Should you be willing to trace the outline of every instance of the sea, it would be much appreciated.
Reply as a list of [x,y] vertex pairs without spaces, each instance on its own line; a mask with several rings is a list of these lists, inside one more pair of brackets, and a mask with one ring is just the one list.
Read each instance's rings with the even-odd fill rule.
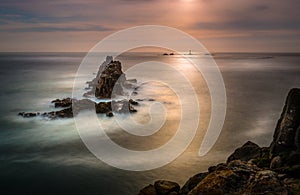
[[[191,142],[185,150],[169,163],[147,170],[134,170],[135,166],[139,166],[148,163],[154,158],[159,159],[159,155],[140,158],[128,158],[123,154],[119,165],[125,163],[129,166],[127,170],[116,164],[112,165],[102,160],[90,151],[80,136],[76,122],[73,118],[52,120],[41,117],[25,118],[18,116],[19,112],[41,112],[57,110],[50,101],[59,98],[72,97],[75,77],[81,76],[87,81],[92,80],[97,71],[83,76],[77,73],[86,53],[0,53],[0,171],[0,194],[96,194],[113,195],[117,194],[128,195],[137,194],[141,188],[159,179],[171,180],[183,185],[187,179],[197,173],[207,171],[208,167],[219,163],[226,162],[227,157],[237,148],[249,140],[261,146],[269,146],[273,135],[276,124],[279,118],[288,92],[291,88],[300,87],[300,54],[294,53],[215,53],[209,56],[205,54],[194,54],[198,58],[212,58],[216,63],[223,78],[226,94],[226,114],[224,123],[218,138],[208,153],[203,156],[198,155],[211,118],[211,100],[210,91],[201,72],[185,59],[183,55],[163,55],[157,52],[128,52],[117,56],[112,56],[121,62],[125,73],[138,64],[145,62],[143,71],[139,70],[140,75],[153,75],[154,79],[142,82],[137,79],[135,94],[129,94],[132,99],[139,99],[139,105],[135,106],[137,113],[120,115],[110,118],[102,114],[97,115],[98,122],[104,126],[108,135],[105,139],[110,139],[120,146],[130,150],[145,151],[164,146],[177,132],[182,118],[189,119],[196,116],[191,112],[186,112],[183,117],[183,105],[188,110],[199,109],[198,126]],[[148,136],[130,135],[130,124],[125,132],[114,120],[126,123],[129,118],[139,124],[133,131],[138,134],[138,128]],[[151,66],[155,62],[168,63],[168,68],[161,69],[157,66]],[[196,93],[196,101],[192,102],[188,99],[190,90]],[[107,148],[107,156],[115,151]],[[178,72],[183,75],[182,79],[177,79]],[[169,154],[161,153],[161,159]],[[99,54],[99,60],[104,57]],[[89,123],[88,117],[86,123],[87,127]],[[147,134],[148,129],[153,132]],[[168,152],[172,154],[172,147]],[[186,90],[187,86],[191,89]]]

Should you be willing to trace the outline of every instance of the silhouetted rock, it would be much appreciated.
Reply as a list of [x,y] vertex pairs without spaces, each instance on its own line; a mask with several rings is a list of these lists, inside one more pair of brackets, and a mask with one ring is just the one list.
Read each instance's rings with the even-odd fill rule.
[[138,105],[139,103],[138,102],[133,100],[134,99],[130,99],[129,102],[130,104],[134,105]]
[[27,112],[29,113],[24,112],[20,112],[19,114],[18,112],[18,115],[23,117],[26,118],[35,117],[41,114],[38,112]]
[[230,161],[239,159],[240,160],[247,161],[251,159],[254,159],[260,157],[261,148],[256,144],[250,141],[249,141],[246,143],[241,147],[235,150],[233,154],[232,154],[228,157],[227,162],[231,162]]
[[111,117],[113,117],[114,116],[112,112],[110,111],[106,113],[106,116]]
[[179,184],[176,183],[171,181],[163,180],[159,180],[155,182],[154,185],[151,184],[143,188],[138,194],[139,195],[176,195],[180,189],[180,188]]
[[207,172],[205,173],[199,173],[190,178],[184,185],[180,190],[178,194],[178,195],[182,195],[186,194],[190,191],[197,186],[197,184],[201,182],[208,174]]
[[270,148],[270,152],[271,158],[278,156],[280,156],[283,164],[287,164],[290,165],[295,163],[300,164],[299,160],[300,154],[300,89],[295,88],[290,91],[286,100],[284,108],[280,118],[277,124],[273,138]]
[[145,187],[141,190],[140,191],[138,194],[139,195],[157,195],[154,185],[151,184]]
[[180,190],[180,188],[179,184],[176,183],[171,181],[162,180],[159,180],[154,183],[154,186],[156,190],[157,195],[162,195],[169,194],[173,192],[177,192],[176,193]]

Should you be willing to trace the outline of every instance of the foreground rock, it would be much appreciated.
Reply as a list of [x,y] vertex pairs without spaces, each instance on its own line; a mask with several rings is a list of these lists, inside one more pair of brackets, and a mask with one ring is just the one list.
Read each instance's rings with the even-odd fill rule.
[[176,194],[179,192],[180,188],[180,186],[176,183],[171,181],[159,180],[155,182],[154,185],[149,185],[145,187],[145,188],[140,191],[138,195],[151,195],[153,194],[158,195],[162,195],[169,194],[167,195]]
[[300,89],[292,89],[289,93],[282,113],[280,118],[277,124],[273,138],[270,148],[270,155],[272,159],[276,158],[280,160],[283,166],[289,166],[294,165],[299,163],[300,159]]
[[[300,194],[300,146],[300,89],[292,89],[289,93],[286,100],[284,108],[275,130],[272,143],[269,147],[260,147],[256,144],[249,141],[239,148],[234,151],[228,158],[226,163],[222,163],[215,166],[209,167],[208,172],[197,174],[189,179],[179,191],[175,190],[171,192],[167,191],[162,191],[158,188],[152,185],[147,186],[138,193],[141,195],[154,195],[158,194],[165,195],[169,194],[178,195],[194,195],[211,194],[215,195],[232,194],[241,194],[250,195],[254,194],[285,195],[296,195]],[[159,180],[160,183],[170,183],[170,181],[165,181]]]

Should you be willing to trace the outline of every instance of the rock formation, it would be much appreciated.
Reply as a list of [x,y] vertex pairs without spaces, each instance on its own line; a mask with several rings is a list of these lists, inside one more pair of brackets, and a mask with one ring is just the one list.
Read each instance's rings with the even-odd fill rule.
[[[239,148],[234,151],[228,158],[226,163],[221,163],[215,166],[209,167],[207,172],[197,174],[188,180],[181,189],[176,188],[170,191],[165,191],[155,185],[148,185],[137,194],[142,195],[199,195],[211,194],[215,195],[232,194],[241,194],[250,195],[254,194],[291,195],[296,195],[300,194],[300,149],[299,145],[300,141],[300,89],[292,89],[288,94],[283,111],[275,129],[273,140],[270,147],[260,147],[256,144],[249,141]],[[169,189],[172,186],[177,186],[175,182],[159,180],[160,183],[164,183]]]
[[[53,100],[52,103],[54,103],[56,108],[64,108],[64,109],[57,111],[46,112],[42,113],[38,112],[21,112],[17,115],[22,116],[25,118],[29,118],[39,116],[46,117],[50,119],[63,118],[72,118],[72,117],[77,115],[81,110],[89,109],[94,107],[97,114],[106,114],[106,116],[111,117],[113,116],[113,112],[118,113],[133,113],[138,111],[131,105],[138,105],[138,102],[135,101],[131,99],[129,100],[123,100],[108,102],[104,102],[96,103],[88,99],[77,100],[69,98],[66,98],[61,100],[59,99]],[[71,99],[71,103],[69,102]]]
[[98,98],[111,98],[114,89],[116,94],[122,94],[122,88],[121,83],[125,81],[126,79],[121,69],[121,63],[118,61],[111,61],[105,69],[101,75],[96,86],[95,92],[95,96]]
[[273,138],[270,148],[270,155],[272,159],[276,157],[281,159],[283,165],[291,165],[295,163],[300,161],[300,89],[292,89],[289,93],[282,113],[280,118],[277,124]]
[[[101,114],[106,114],[106,116],[111,117],[113,116],[113,112],[118,113],[132,113],[138,111],[131,105],[138,105],[138,102],[131,99],[127,100],[126,99],[122,100],[114,101],[116,100],[96,103],[88,99],[77,100],[69,98],[63,99],[57,99],[50,102],[53,103],[55,108],[64,108],[61,110],[41,113],[37,112],[21,112],[17,114],[26,118],[34,117],[39,116],[46,117],[50,119],[63,118],[70,118],[78,114],[80,110],[95,108],[95,112]],[[107,56],[106,59],[99,68],[96,78],[86,84],[92,89],[83,95],[89,98],[89,96],[98,98],[99,99],[110,99],[114,95],[123,95],[123,88],[125,87],[130,88],[135,86],[133,85],[137,82],[136,79],[126,80],[125,74],[123,74],[122,69],[121,63],[118,61],[113,61],[112,56]]]
[[103,99],[112,98],[112,95],[123,95],[123,86],[126,81],[126,77],[122,70],[121,62],[117,61],[113,61],[113,59],[111,56],[107,56],[106,61],[101,65],[97,74],[96,78],[91,81],[92,82],[87,82],[89,86],[89,88],[93,88],[91,90],[84,95],[87,96],[94,96],[100,99]]

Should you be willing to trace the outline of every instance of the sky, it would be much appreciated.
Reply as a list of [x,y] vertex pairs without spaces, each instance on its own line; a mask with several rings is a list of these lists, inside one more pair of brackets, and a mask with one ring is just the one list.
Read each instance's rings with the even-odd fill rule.
[[299,0],[176,0],[51,0],[1,0],[0,5],[0,52],[21,52],[25,51],[40,52],[86,52],[105,37],[120,30],[139,25],[164,25],[177,28],[191,35],[197,39],[211,52],[300,52],[300,5]]

